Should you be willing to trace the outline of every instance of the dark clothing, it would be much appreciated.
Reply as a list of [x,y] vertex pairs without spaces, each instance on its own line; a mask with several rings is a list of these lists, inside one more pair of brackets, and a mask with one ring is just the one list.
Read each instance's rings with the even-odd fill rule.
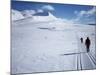
[[81,43],[83,43],[83,38],[79,39],[81,40]]
[[88,53],[90,50],[90,45],[91,43],[89,38],[87,38],[85,42],[86,48]]

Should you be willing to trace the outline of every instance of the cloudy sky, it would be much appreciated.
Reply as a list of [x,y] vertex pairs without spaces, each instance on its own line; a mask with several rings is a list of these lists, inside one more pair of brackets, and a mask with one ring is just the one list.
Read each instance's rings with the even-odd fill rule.
[[79,5],[65,4],[61,4],[47,3],[32,2],[17,1],[12,1],[11,5],[12,9],[20,11],[24,11],[26,10],[30,11],[28,10],[32,11],[30,13],[42,12],[46,11],[50,12],[55,16],[59,18],[65,19],[71,21],[75,22],[76,23],[91,24],[95,24],[96,23],[95,18],[96,20],[96,7],[94,6],[83,5]]

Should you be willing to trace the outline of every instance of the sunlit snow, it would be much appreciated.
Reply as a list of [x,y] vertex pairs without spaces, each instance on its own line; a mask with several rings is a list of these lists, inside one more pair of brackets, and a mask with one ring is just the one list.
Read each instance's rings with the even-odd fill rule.
[[[91,25],[87,25],[75,24],[72,23],[59,18],[57,18],[50,13],[49,14],[48,16],[37,16],[23,17],[23,15],[18,12],[18,16],[19,14],[20,16],[19,20],[15,15],[12,21],[12,62],[11,70],[12,68],[12,74],[21,73],[28,73],[41,72],[58,71],[62,71],[67,70],[65,71],[74,70],[79,70],[90,69],[94,69],[96,68],[96,64],[95,41],[95,26]],[[88,37],[89,37],[91,41],[90,51],[88,54],[86,51],[85,45],[80,42],[80,38],[83,37],[85,43],[85,39]]]

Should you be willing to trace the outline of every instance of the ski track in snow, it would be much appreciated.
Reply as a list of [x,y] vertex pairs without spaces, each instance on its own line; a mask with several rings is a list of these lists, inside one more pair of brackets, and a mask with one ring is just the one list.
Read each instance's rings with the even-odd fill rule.
[[[44,27],[50,24],[41,23],[45,25],[44,26],[38,23],[39,24],[34,24],[30,23],[28,27],[26,24],[22,25],[18,25],[12,26],[12,68],[11,66],[13,75],[14,74],[19,73],[29,73],[40,72],[57,71],[62,71],[67,70],[65,71],[74,70],[78,70],[91,69],[95,69],[96,67],[95,49],[95,35],[91,35],[95,33],[95,28],[92,26],[83,26],[77,25],[72,27],[68,26],[68,28],[63,30],[53,30],[39,29],[37,28],[42,26]],[[87,36],[88,34],[93,41],[91,45],[91,51],[88,53],[87,54],[85,48],[84,44],[81,44],[80,41],[80,37],[82,37],[85,39]],[[69,53],[77,53],[71,55],[62,55],[65,54],[71,54]],[[53,26],[52,23],[51,26]],[[80,53],[81,54],[77,54],[78,53]]]
[[[87,53],[85,48],[84,44],[80,44],[82,43],[78,41],[78,45],[79,49],[80,52],[85,51],[85,53],[81,53],[77,55],[77,62],[78,60],[77,64],[78,62],[77,67],[78,65],[77,70],[82,70],[95,69],[96,67],[96,60],[94,56],[92,56],[91,51],[91,49],[89,53]],[[78,37],[78,39],[79,39],[79,38]]]

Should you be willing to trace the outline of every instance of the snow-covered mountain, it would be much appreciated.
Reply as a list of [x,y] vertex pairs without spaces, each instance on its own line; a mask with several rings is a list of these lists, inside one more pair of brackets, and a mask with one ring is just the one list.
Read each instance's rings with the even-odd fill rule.
[[20,20],[24,19],[22,20],[27,19],[29,19],[30,16],[34,21],[47,21],[56,20],[57,18],[49,12],[45,12],[37,13],[33,10],[25,10],[21,12],[22,11],[14,10],[12,8],[12,21]]
[[12,11],[12,21],[23,19],[25,17],[21,14],[22,13],[16,10],[12,9],[11,13]]
[[24,10],[22,11],[21,12],[21,13],[25,18],[30,17],[35,14],[36,14],[36,11],[34,10]]
[[39,21],[43,22],[48,21],[52,21],[57,20],[57,18],[49,12],[48,12],[46,16],[43,12],[43,16],[42,14],[34,15],[33,17],[34,21],[38,21],[41,22]]
[[65,19],[55,17],[51,12],[44,12],[46,11],[41,12],[37,12],[33,10],[28,10],[20,11],[12,9],[12,21],[17,22],[25,23],[28,22],[32,22],[36,23],[39,22],[37,23],[41,22],[45,22],[58,23],[56,24],[60,23],[58,24],[62,23],[60,24],[67,22],[67,24],[71,24],[73,23]]
[[[65,71],[74,70],[79,70],[90,69],[94,69],[96,68],[95,63],[95,26],[89,25],[70,25],[66,22],[62,21],[62,19],[58,19],[57,17],[57,20],[52,22],[47,22],[45,20],[48,19],[53,19],[55,18],[50,12],[48,16],[35,16],[22,19],[14,21],[14,22],[12,25],[12,62],[11,66],[12,72],[12,74],[21,73],[34,73],[39,72],[58,71],[62,71],[67,70]],[[83,39],[84,43],[87,36],[91,39],[91,45],[90,52],[88,53],[83,53],[81,52],[86,52],[85,45],[79,41],[82,36],[84,40]],[[37,22],[40,21],[38,20],[46,22]],[[36,19],[37,23],[34,22]],[[41,20],[42,18],[43,20]],[[16,23],[16,27],[15,25]],[[48,18],[49,17],[51,18]]]
[[14,11],[13,10],[14,14],[12,12],[13,17],[12,15],[12,21],[13,25],[26,25],[26,26],[30,24],[28,23],[32,23],[32,25],[43,23],[49,23],[47,24],[39,25],[40,28],[46,28],[53,29],[51,28],[58,30],[63,30],[67,28],[72,25],[74,24],[72,22],[65,19],[59,18],[55,16],[50,12],[44,12],[46,11],[41,12],[37,12],[33,10],[26,10],[22,11],[16,11],[18,12]]
[[[11,35],[12,39],[12,65],[11,63],[12,74],[21,73],[28,73],[41,72],[56,71],[60,71],[67,70],[65,71],[74,70],[95,69],[96,68],[95,64],[96,58],[95,45],[95,26],[93,25],[72,24],[72,22],[65,19],[55,17],[52,13],[48,12],[45,12],[37,13],[32,10],[25,10],[24,12],[22,11],[12,10],[12,37]],[[88,36],[90,38],[91,42],[90,52],[88,53],[84,53],[86,52],[85,45],[85,40],[87,37]],[[82,37],[83,39],[83,43],[80,42],[80,38]]]

